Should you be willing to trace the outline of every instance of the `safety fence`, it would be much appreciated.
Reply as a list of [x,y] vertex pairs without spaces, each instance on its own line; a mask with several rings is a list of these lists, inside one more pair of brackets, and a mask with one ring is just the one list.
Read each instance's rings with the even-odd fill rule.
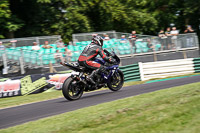
[[[60,67],[59,61],[63,60],[72,62],[76,62],[82,51],[87,45],[91,43],[91,33],[83,33],[74,35],[75,40],[73,45],[69,45],[66,47],[58,48],[56,43],[60,38],[60,36],[48,36],[38,37],[20,38],[0,40],[3,41],[3,45],[6,45],[6,50],[0,50],[0,66],[4,65],[4,70],[3,75],[10,74],[17,69],[11,69],[10,65],[11,66],[16,66],[21,73],[22,74],[26,73],[25,69],[28,68],[32,69],[35,68],[42,68]],[[105,33],[110,36],[110,40],[105,40],[103,47],[109,51],[113,50],[121,57],[128,60],[127,57],[139,56],[148,54],[152,54],[154,58],[154,61],[157,61],[157,54],[159,53],[174,52],[188,50],[192,48],[194,49],[198,49],[198,40],[196,34],[197,33],[183,34],[178,35],[174,42],[172,41],[167,41],[167,37],[162,39],[158,37],[154,36],[144,35],[137,34],[138,38],[133,45],[133,41],[129,39],[129,33],[125,33],[112,31],[105,31],[101,32],[95,32],[102,36]],[[40,45],[41,50],[32,50],[32,46],[30,46],[35,40],[39,44],[43,44],[45,40],[50,42],[48,43],[54,48],[48,49],[43,49],[42,46],[44,45]],[[120,40],[121,34],[126,36],[125,40]],[[173,38],[168,37],[169,40]],[[7,47],[9,45],[14,47]]]
[[13,48],[15,47],[7,48],[4,50],[0,50],[0,62],[5,66],[3,70],[4,70],[4,73],[2,74],[9,74],[13,71],[12,70],[10,66],[14,66],[19,69],[20,72],[21,70],[21,74],[23,74],[25,73],[24,69],[27,68],[33,69],[34,68],[40,68],[49,67],[50,64],[54,66],[60,66],[60,62],[63,61],[68,61],[70,60],[70,56],[67,56],[65,53],[65,47],[59,48],[58,49],[56,44],[49,44],[54,48],[49,49],[45,49],[41,47],[44,45],[40,45],[40,50],[32,50],[32,46],[27,46],[19,47]]
[[54,35],[52,36],[40,36],[32,37],[18,38],[6,39],[2,39],[0,40],[3,44],[4,46],[9,47],[17,47],[28,46],[32,46],[33,44],[33,42],[37,42],[37,44],[44,44],[45,41],[47,41],[50,43],[48,44],[53,44],[58,42],[61,38],[61,36],[59,35]]
[[146,80],[158,78],[162,78],[172,76],[182,75],[187,74],[194,73],[194,66],[193,59],[181,59],[179,60],[162,61],[156,62],[142,63],[141,68],[142,71],[140,72],[142,76],[141,75],[141,80]]
[[116,31],[112,30],[114,31],[104,31],[96,32],[84,33],[80,33],[72,34],[73,43],[85,41],[91,41],[92,37],[92,34],[97,34],[103,37],[105,34],[109,36],[109,38],[117,38]]
[[140,75],[139,64],[137,63],[138,64],[133,64],[124,66],[120,66],[120,70],[123,72],[124,76],[125,83],[127,81],[139,81],[140,79]]
[[132,81],[143,80],[141,81],[147,80],[159,78],[163,78],[173,76],[183,75],[187,74],[196,73],[200,73],[200,58],[191,58],[187,59],[182,59],[165,61],[161,61],[144,63],[139,62],[138,64],[127,65],[125,66],[120,67],[120,68],[123,72],[124,73],[125,81]]
[[195,74],[196,73],[200,73],[200,58],[195,58],[193,59],[194,65]]
[[[163,78],[171,76],[183,75],[188,74],[195,73],[199,73],[200,71],[200,58],[191,58],[189,59],[184,59],[165,61],[154,62],[142,63],[133,64],[124,66],[120,66],[120,70],[124,73],[124,78],[125,82],[134,81],[141,81],[159,78]],[[70,71],[70,72],[62,74],[56,73],[38,74],[19,77],[14,78],[5,80],[0,82],[0,98],[7,97],[18,96],[23,95],[23,96],[34,93],[38,93],[43,92],[51,88],[56,88],[54,89],[60,90],[61,89],[64,82],[71,74],[79,74],[76,72]]]
[[[94,32],[99,35],[104,36],[104,48],[112,48],[114,47],[117,51],[118,54],[122,56],[127,55],[155,52],[159,51],[178,50],[182,49],[189,48],[199,47],[198,38],[196,34],[197,33],[180,34],[176,36],[169,36],[161,37],[149,35],[142,35],[138,34],[135,36],[137,36],[136,40],[131,39],[130,33],[126,33],[111,31],[106,31],[102,32]],[[83,33],[79,34],[73,34],[73,45],[76,47],[88,45],[90,43],[91,43],[92,34],[95,34],[93,33]]]

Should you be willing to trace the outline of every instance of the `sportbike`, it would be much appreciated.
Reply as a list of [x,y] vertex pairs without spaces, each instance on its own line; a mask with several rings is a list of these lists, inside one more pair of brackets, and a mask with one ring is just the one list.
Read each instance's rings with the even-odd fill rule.
[[102,73],[98,75],[93,78],[96,84],[92,84],[91,82],[87,80],[88,75],[90,75],[92,71],[92,70],[81,66],[77,63],[72,64],[68,63],[60,63],[63,65],[79,73],[77,74],[73,74],[67,78],[63,84],[62,88],[62,92],[65,98],[71,101],[72,100],[76,100],[80,98],[83,94],[83,92],[93,91],[99,89],[103,87],[107,87],[112,91],[117,91],[121,89],[124,83],[124,76],[121,70],[119,69],[120,59],[112,49],[112,51],[110,54],[108,51],[107,55],[112,57],[115,61],[113,62],[116,62],[111,64],[107,62],[106,62],[101,58],[96,58],[95,61],[96,62],[101,64],[105,66],[105,71],[101,72]]

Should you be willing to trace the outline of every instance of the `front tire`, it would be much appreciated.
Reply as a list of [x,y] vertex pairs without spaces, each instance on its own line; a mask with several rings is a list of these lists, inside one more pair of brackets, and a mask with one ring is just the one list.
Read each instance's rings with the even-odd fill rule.
[[124,83],[124,76],[122,71],[121,70],[117,70],[117,72],[115,72],[109,80],[110,80],[107,84],[108,88],[113,91],[117,91],[121,89]]
[[71,101],[73,100],[77,100],[82,96],[84,89],[82,85],[80,84],[82,83],[80,83],[74,79],[73,79],[70,77],[68,77],[63,84],[62,88],[62,92],[64,96],[66,99]]

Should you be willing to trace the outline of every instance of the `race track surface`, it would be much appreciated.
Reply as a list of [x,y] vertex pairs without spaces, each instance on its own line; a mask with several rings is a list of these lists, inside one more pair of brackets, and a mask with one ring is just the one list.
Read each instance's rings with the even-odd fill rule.
[[182,85],[196,82],[200,82],[200,76],[193,76],[191,77],[183,78],[171,80],[152,83],[138,85],[126,87],[123,87],[120,91],[116,92],[111,92],[110,90],[106,90],[100,91],[84,94],[82,98],[80,100],[74,101],[67,101],[66,99],[62,98],[35,103],[10,108],[2,109],[0,111],[0,129],[6,128],[24,123],[26,122],[35,120],[46,117],[63,113],[90,106],[115,100],[124,98],[141,94],[151,92],[158,90]]

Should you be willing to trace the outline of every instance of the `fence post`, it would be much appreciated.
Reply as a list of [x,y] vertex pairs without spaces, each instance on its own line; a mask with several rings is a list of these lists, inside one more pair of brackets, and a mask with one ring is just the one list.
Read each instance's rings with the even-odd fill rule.
[[36,41],[39,46],[40,44],[40,42],[38,37],[36,37]]
[[144,79],[143,66],[142,62],[139,62],[138,65],[139,65],[139,69],[141,81],[142,81],[146,80]]
[[57,72],[55,68],[53,66],[51,62],[50,61],[49,66],[50,73]]
[[185,50],[182,52],[183,54],[184,59],[188,58],[187,57],[186,50]]
[[42,61],[43,55],[41,54],[40,53],[39,58],[42,69],[44,65],[43,64],[43,59]]
[[131,56],[133,57],[134,56],[133,49],[133,45],[131,43]]
[[23,59],[21,56],[19,59],[20,64],[21,74],[24,74],[25,72]]
[[3,74],[8,74],[8,68],[7,63],[6,54],[5,53],[2,55],[3,59],[3,66],[4,64]]
[[21,72],[21,74],[24,74],[25,72],[25,68],[24,70],[25,66],[24,59],[24,54],[22,48],[21,50],[21,57],[19,59],[20,66]]
[[155,63],[157,60],[157,56],[155,50],[153,54],[154,60]]
[[117,38],[116,31],[113,31],[114,37]]

